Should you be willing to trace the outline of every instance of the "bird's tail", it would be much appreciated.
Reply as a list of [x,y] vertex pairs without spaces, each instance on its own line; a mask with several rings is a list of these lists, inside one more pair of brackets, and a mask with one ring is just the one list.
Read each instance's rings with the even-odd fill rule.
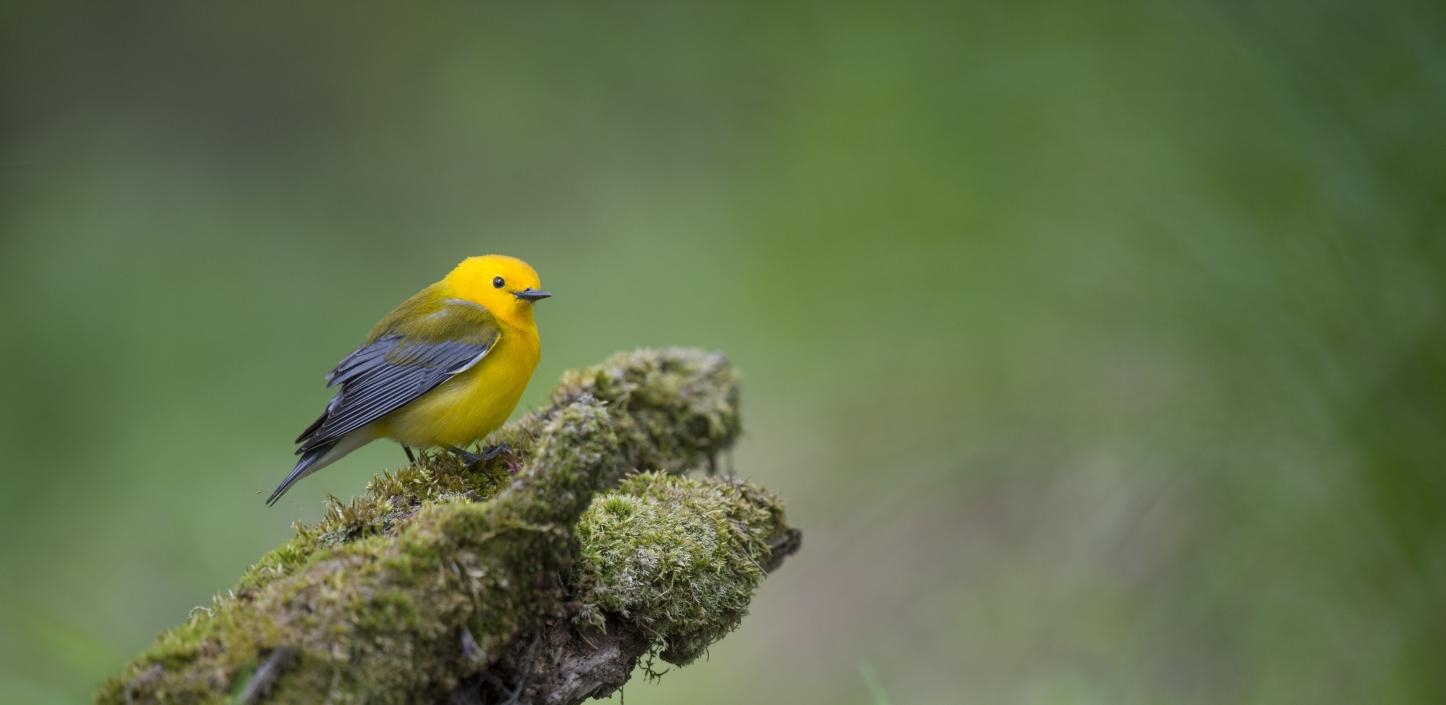
[[326,444],[317,446],[305,451],[297,450],[301,456],[293,469],[278,486],[267,500],[267,505],[271,506],[287,492],[291,486],[305,477],[325,467],[376,438],[375,434],[367,426]]
[[303,454],[293,469],[276,488],[266,501],[267,506],[271,506],[283,496],[294,484],[313,472],[320,469],[324,464],[319,462],[337,445],[333,443],[312,450]]

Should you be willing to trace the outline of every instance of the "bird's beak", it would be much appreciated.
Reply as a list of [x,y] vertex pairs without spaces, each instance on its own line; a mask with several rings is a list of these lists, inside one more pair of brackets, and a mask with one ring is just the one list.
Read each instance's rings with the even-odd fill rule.
[[521,300],[533,302],[548,298],[552,296],[551,292],[535,289],[530,287],[520,291],[513,292],[514,296]]

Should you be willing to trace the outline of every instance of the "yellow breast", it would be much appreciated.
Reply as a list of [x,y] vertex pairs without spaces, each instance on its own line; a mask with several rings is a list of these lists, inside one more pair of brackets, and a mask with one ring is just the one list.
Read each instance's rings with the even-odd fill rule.
[[376,436],[391,438],[407,446],[419,447],[464,446],[484,438],[503,424],[515,408],[532,375],[540,356],[540,345],[536,329],[527,330],[504,324],[502,334],[491,350],[474,366],[375,423],[372,428]]

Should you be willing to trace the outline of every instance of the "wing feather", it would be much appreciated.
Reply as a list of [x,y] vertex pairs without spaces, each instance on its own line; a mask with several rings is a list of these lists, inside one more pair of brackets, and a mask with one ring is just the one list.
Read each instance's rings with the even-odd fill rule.
[[368,342],[342,360],[327,377],[328,385],[341,387],[322,415],[298,437],[298,455],[326,446],[398,409],[479,362],[492,350],[500,336],[500,327],[485,308],[450,299],[427,297],[427,289],[400,307],[379,325]]

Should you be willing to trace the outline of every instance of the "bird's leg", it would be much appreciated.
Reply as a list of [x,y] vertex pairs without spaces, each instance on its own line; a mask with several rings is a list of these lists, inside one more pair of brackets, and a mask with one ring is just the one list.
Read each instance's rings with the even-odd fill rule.
[[405,445],[402,445],[402,447],[409,463],[416,463],[415,459],[412,449]]

